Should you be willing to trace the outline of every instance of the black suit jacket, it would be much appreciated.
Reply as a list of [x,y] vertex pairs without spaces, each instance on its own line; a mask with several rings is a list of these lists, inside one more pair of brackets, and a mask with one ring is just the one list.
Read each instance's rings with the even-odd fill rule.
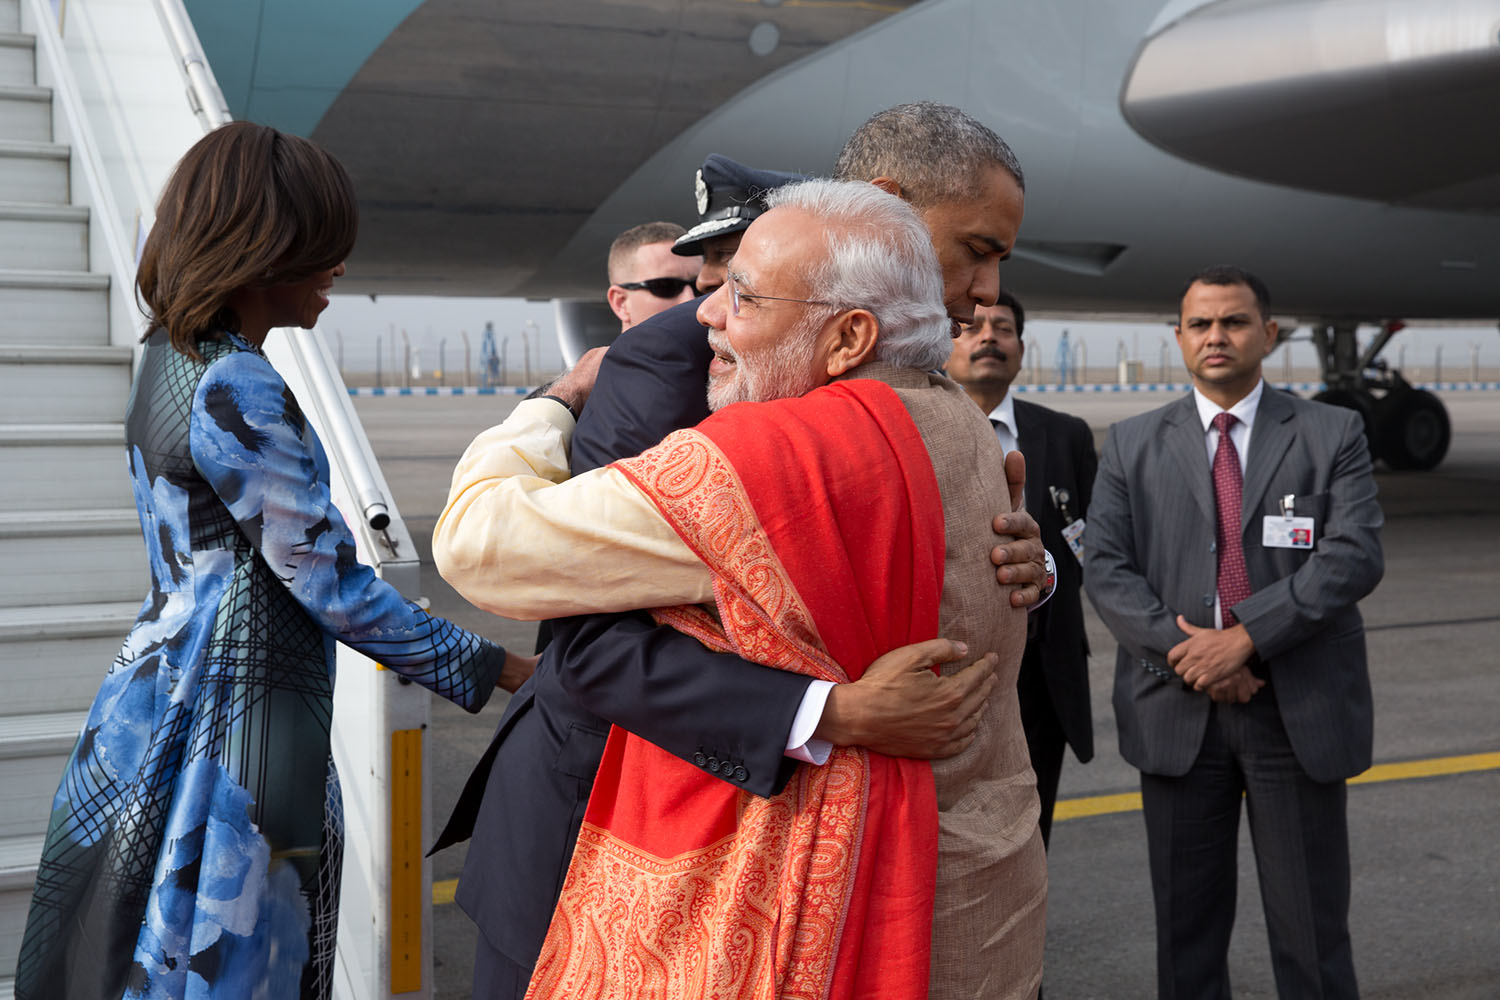
[[[611,723],[618,724],[720,778],[763,796],[781,790],[794,767],[784,754],[786,736],[808,685],[807,677],[759,666],[731,655],[710,652],[696,640],[654,623],[647,614],[636,613],[560,619],[534,676],[512,697],[490,746],[474,770],[434,850],[474,836],[455,897],[494,948],[525,968],[535,963],[565,875]],[[642,452],[672,431],[706,418],[706,373],[711,353],[690,301],[623,333],[609,349],[572,441],[572,470],[576,473]]]
[[1086,517],[1097,465],[1092,433],[1085,420],[1018,399],[1014,403],[1019,448],[1026,460],[1025,498],[1027,510],[1039,524],[1042,543],[1053,555],[1058,575],[1054,595],[1031,618],[1023,669],[1035,665],[1042,670],[1052,705],[1068,743],[1081,763],[1091,760],[1094,751],[1087,662],[1089,652],[1082,609],[1082,568],[1061,533],[1067,523],[1059,506],[1053,502],[1049,486],[1068,491],[1071,517]]

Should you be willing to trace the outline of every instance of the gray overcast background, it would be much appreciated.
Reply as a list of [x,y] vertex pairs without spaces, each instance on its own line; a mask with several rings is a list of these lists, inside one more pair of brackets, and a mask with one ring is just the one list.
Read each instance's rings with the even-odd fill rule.
[[[562,367],[551,303],[515,299],[381,296],[376,302],[365,296],[334,296],[319,325],[351,386],[374,385],[377,345],[382,355],[382,383],[387,386],[399,384],[404,329],[421,384],[436,384],[440,362],[446,364],[445,384],[463,385],[464,333],[469,338],[471,370],[477,370],[481,338],[486,322],[493,322],[497,349],[504,348],[510,384],[524,384],[523,338],[529,351],[533,383]],[[1147,319],[1130,323],[1034,319],[1027,322],[1025,333],[1027,373],[1039,351],[1044,382],[1053,382],[1056,351],[1061,332],[1067,328],[1071,344],[1083,343],[1091,381],[1112,381],[1122,343],[1125,358],[1142,361],[1142,381],[1159,380],[1164,347],[1168,380],[1180,381],[1184,374],[1170,326]],[[1473,348],[1477,347],[1480,381],[1500,380],[1500,331],[1493,325],[1412,328],[1401,332],[1387,347],[1383,356],[1414,382],[1433,380],[1439,359],[1443,381],[1469,381]],[[1315,379],[1315,355],[1304,326],[1290,348],[1295,380]],[[1278,381],[1284,375],[1283,345],[1266,362],[1267,376]],[[1360,331],[1362,344],[1375,332],[1371,328]]]

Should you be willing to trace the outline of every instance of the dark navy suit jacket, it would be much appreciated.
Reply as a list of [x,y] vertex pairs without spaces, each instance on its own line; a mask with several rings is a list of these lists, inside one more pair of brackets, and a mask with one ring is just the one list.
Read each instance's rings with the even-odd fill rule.
[[1094,751],[1088,672],[1088,649],[1082,604],[1082,569],[1061,532],[1067,523],[1059,506],[1053,502],[1049,487],[1064,489],[1070,494],[1069,514],[1075,518],[1086,516],[1097,465],[1092,433],[1086,422],[1079,418],[1018,399],[1014,403],[1020,449],[1026,460],[1025,498],[1027,511],[1037,520],[1043,545],[1053,554],[1058,577],[1052,598],[1030,615],[1030,631],[1021,670],[1041,670],[1045,684],[1022,687],[1022,701],[1038,688],[1044,687],[1065,739],[1081,762],[1090,761]]
[[[434,850],[473,836],[455,898],[494,948],[525,968],[534,965],[564,879],[611,722],[618,724],[724,780],[764,796],[782,789],[794,765],[784,755],[785,741],[810,679],[707,650],[696,640],[655,624],[644,612],[559,619],[534,676],[513,695],[490,746],[474,770]],[[624,332],[609,349],[572,441],[572,471],[576,474],[646,450],[673,430],[694,425],[706,417],[706,373],[711,354],[695,312],[697,303],[689,301]]]

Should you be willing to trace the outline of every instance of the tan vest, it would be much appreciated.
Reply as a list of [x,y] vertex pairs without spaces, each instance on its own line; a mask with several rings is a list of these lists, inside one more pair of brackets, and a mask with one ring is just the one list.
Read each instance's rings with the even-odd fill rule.
[[1039,800],[1020,717],[1016,683],[1026,635],[1026,611],[1009,607],[1009,591],[997,584],[989,553],[998,540],[991,528],[993,516],[1009,511],[1009,494],[1003,468],[1003,452],[988,421],[956,384],[938,376],[873,363],[848,374],[848,378],[873,378],[893,386],[919,430],[933,465],[943,502],[946,540],[945,575],[940,610],[940,636],[968,643],[970,659],[943,667],[949,674],[989,651],[1000,654],[997,683],[971,746],[957,756],[933,762],[940,815],[940,845],[932,947],[931,1000],[1022,1000],[1037,995],[1042,973],[1047,881],[1045,854],[1039,828]]

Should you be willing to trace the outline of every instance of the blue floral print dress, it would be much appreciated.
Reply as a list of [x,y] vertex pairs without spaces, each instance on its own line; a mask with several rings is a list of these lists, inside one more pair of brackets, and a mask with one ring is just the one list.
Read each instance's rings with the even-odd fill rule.
[[200,342],[203,361],[184,356],[158,331],[148,341],[126,416],[128,463],[150,563],[150,592],[89,713],[55,798],[14,985],[17,998],[324,998],[331,987],[342,854],[342,802],[329,748],[336,639],[474,712],[493,692],[505,655],[500,647],[420,610],[356,560],[354,538],[329,498],[327,457],[288,388],[261,353],[234,335]]

